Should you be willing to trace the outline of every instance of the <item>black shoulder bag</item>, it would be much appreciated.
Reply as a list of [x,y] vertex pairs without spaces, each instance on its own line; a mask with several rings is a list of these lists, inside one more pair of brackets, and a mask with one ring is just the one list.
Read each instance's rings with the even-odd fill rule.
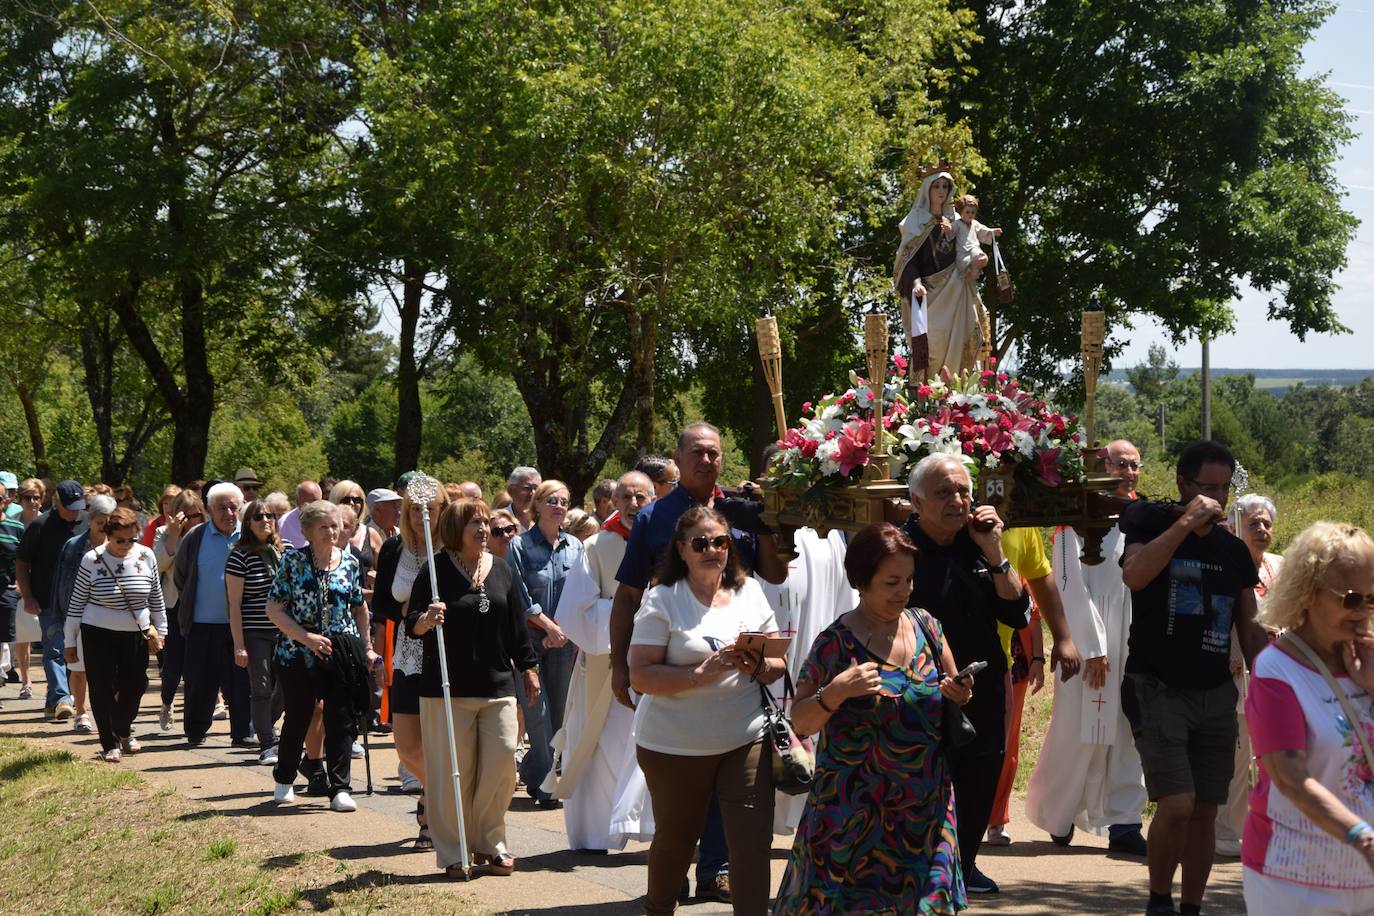
[[[941,728],[942,734],[942,745],[946,751],[956,750],[972,742],[977,736],[976,728],[968,720],[961,706],[950,698],[942,696],[943,704]],[[943,667],[941,646],[923,620],[920,613],[913,609],[911,615],[914,621],[920,628],[930,649],[938,675],[942,678],[946,675]]]

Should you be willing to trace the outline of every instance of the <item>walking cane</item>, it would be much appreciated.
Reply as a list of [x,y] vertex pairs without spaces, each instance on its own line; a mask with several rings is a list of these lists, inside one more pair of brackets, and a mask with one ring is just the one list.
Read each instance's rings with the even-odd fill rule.
[[370,757],[370,746],[369,741],[368,730],[365,726],[362,733],[367,788],[366,793],[369,797],[374,794],[372,773]]
[[[462,873],[465,881],[470,878],[470,861],[467,845],[461,791],[461,783],[457,760],[453,715],[451,703],[449,671],[446,654],[442,622],[435,627],[448,744]],[[437,494],[437,480],[417,471],[408,483],[406,490],[410,503],[421,506],[431,589],[432,601],[438,601],[438,592],[428,504]]]

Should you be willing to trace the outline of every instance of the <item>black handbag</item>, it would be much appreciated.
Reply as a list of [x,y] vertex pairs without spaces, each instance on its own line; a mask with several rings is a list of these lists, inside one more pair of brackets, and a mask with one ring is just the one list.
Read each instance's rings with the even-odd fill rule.
[[[801,795],[809,792],[814,781],[815,761],[814,740],[797,736],[789,719],[766,686],[759,684],[765,717],[765,739],[772,750],[773,780],[775,789],[789,795]],[[794,689],[789,673],[784,669],[784,696],[789,707],[794,699]]]
[[[966,746],[977,737],[976,729],[965,715],[961,706],[949,698],[942,696],[943,704],[941,728],[942,734],[942,745],[947,752]],[[920,628],[931,651],[933,661],[940,678],[945,676],[940,645],[917,611],[912,610],[911,614],[914,621]]]

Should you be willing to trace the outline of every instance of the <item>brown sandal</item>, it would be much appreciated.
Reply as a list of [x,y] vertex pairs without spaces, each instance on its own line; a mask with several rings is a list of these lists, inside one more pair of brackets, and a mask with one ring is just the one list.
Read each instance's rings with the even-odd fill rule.
[[459,862],[446,867],[444,870],[446,877],[450,880],[468,880],[470,876],[468,870],[463,867]]
[[513,873],[515,866],[515,858],[507,853],[504,853],[490,858],[490,874],[497,876],[509,876]]

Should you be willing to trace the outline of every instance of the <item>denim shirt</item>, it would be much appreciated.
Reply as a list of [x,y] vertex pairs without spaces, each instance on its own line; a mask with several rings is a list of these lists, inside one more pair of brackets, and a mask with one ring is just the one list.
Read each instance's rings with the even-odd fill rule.
[[52,589],[52,609],[58,622],[64,622],[67,616],[71,594],[74,588],[82,557],[91,547],[89,531],[73,536],[62,547],[54,574]]
[[569,571],[582,557],[584,550],[582,542],[565,532],[560,531],[557,543],[551,546],[537,524],[518,536],[511,544],[507,558],[515,573],[516,588],[528,618],[543,614],[553,618]]

